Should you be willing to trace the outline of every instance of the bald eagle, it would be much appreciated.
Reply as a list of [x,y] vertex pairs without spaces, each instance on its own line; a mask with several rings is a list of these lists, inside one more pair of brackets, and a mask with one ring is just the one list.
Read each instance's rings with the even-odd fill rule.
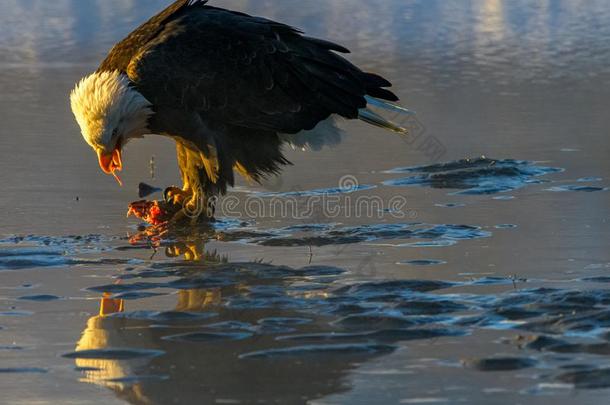
[[266,19],[207,5],[208,0],[178,0],[115,45],[96,71],[79,82],[71,93],[71,107],[85,140],[96,152],[102,172],[113,175],[120,182],[117,172],[122,170],[122,150],[129,141],[152,133],[175,139],[183,187],[171,189],[170,197],[188,207],[205,205],[210,197],[226,193],[227,187],[234,185],[234,171],[257,183],[268,175],[277,174],[282,166],[290,163],[282,154],[282,146],[331,117],[339,116],[349,119],[357,119],[396,132],[407,131],[371,110],[371,105],[399,112],[409,112],[396,104],[398,98],[388,89],[390,82],[375,74],[364,72],[338,54],[349,52],[346,48],[331,42],[306,36],[296,28]]

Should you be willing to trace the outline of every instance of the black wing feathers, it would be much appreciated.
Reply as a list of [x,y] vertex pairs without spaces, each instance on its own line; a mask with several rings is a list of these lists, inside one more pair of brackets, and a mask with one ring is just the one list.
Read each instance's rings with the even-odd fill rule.
[[[157,17],[156,35],[140,48],[138,55],[133,55],[131,66],[123,68],[141,92],[156,106],[171,106],[199,112],[204,120],[221,122],[233,126],[285,133],[294,133],[315,127],[317,123],[333,114],[339,114],[347,118],[357,118],[359,109],[366,106],[365,94],[393,101],[397,99],[393,93],[382,88],[391,84],[378,76],[363,72],[335,52],[348,52],[345,48],[327,41],[305,37],[297,30],[289,26],[265,19],[203,5],[204,2],[177,2]],[[171,17],[161,16],[174,7]]]
[[177,0],[172,4],[136,29],[120,42],[115,45],[109,53],[107,57],[101,64],[98,70],[102,71],[115,70],[126,71],[127,67],[132,59],[139,51],[144,46],[156,37],[164,28],[165,24],[181,12],[190,7],[197,7],[204,6],[209,0]]

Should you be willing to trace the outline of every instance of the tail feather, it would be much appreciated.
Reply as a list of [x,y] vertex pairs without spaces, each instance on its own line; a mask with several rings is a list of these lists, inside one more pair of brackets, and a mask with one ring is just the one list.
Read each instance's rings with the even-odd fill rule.
[[400,113],[409,114],[413,115],[416,113],[396,103],[390,102],[369,96],[365,96],[367,103],[373,106],[383,109]]
[[359,119],[369,124],[394,132],[402,134],[408,134],[408,129],[403,127],[399,124],[395,123],[370,109],[369,106],[394,113],[397,113],[401,115],[413,115],[415,113],[397,104],[375,98],[374,97],[366,96],[368,104],[367,108],[359,109]]

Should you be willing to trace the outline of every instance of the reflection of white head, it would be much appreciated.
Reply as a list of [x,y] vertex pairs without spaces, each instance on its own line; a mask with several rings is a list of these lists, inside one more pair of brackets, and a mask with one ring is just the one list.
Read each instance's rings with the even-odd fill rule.
[[[133,375],[135,370],[139,368],[144,367],[150,362],[150,358],[124,360],[108,359],[89,359],[77,358],[75,361],[77,367],[83,368],[85,377],[80,381],[91,383],[121,390],[125,389],[130,385],[120,380]],[[87,327],[83,333],[81,338],[77,344],[76,351],[104,349],[110,349],[114,347],[124,347],[128,346],[120,332],[120,329],[114,328],[104,328],[103,324],[107,319],[98,315],[89,319],[87,323]]]

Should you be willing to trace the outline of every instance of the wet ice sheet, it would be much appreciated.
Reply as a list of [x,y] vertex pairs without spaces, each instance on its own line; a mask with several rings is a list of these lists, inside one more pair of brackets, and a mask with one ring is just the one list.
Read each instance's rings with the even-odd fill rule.
[[[89,290],[100,295],[100,313],[88,320],[74,350],[63,353],[66,360],[73,361],[84,381],[119,392],[144,393],[162,400],[167,392],[183,401],[220,397],[243,401],[252,391],[242,393],[222,383],[233,381],[233,364],[243,370],[281,370],[276,382],[288,381],[305,372],[311,380],[311,392],[303,386],[284,398],[292,398],[298,395],[314,398],[321,394],[340,391],[338,378],[353,369],[353,362],[376,358],[394,352],[410,342],[444,339],[457,342],[482,330],[502,330],[509,333],[506,343],[520,352],[509,356],[464,357],[459,366],[483,373],[499,373],[521,370],[532,388],[543,382],[586,389],[610,386],[609,374],[603,365],[610,350],[610,293],[602,288],[583,289],[534,287],[540,281],[495,277],[488,277],[459,281],[416,279],[404,280],[346,281],[346,269],[327,266],[309,266],[298,268],[259,263],[228,263],[221,260],[204,263],[161,262],[115,274],[116,284],[89,284]],[[173,296],[174,303],[161,311],[142,309],[154,303],[155,297],[143,295],[124,302],[117,293],[144,293],[150,291]],[[213,396],[207,397],[190,384],[199,384],[199,380],[185,379],[185,369],[172,366],[186,357],[206,384],[216,387]],[[7,373],[45,373],[54,369],[18,367],[5,369]],[[504,291],[490,296],[479,288],[501,286]],[[606,279],[577,280],[602,287]],[[53,306],[53,301],[41,300],[38,305]],[[181,389],[178,393],[170,387],[181,381]],[[439,361],[435,367],[456,367]],[[296,358],[301,365],[294,368]]]
[[[74,366],[72,378],[104,388],[119,395],[152,396],[158,401],[213,401],[220,397],[232,401],[247,400],[254,391],[258,398],[266,398],[267,377],[274,374],[274,384],[286,384],[306,374],[309,383],[280,394],[286,403],[302,397],[313,399],[342,392],[348,388],[342,381],[356,369],[356,364],[381,359],[426,342],[458,344],[483,331],[500,331],[511,354],[489,353],[432,360],[427,367],[451,370],[457,367],[475,373],[521,373],[521,382],[533,392],[543,384],[583,390],[610,386],[605,361],[609,352],[610,300],[604,276],[585,277],[553,288],[540,286],[547,281],[526,278],[475,275],[447,280],[416,277],[401,280],[352,278],[348,270],[339,266],[317,265],[294,267],[265,263],[233,262],[213,251],[198,251],[189,262],[178,259],[144,261],[129,259],[129,237],[92,244],[110,258],[94,262],[98,272],[110,271],[111,279],[87,278],[82,293],[98,305],[99,314],[90,315],[72,337],[78,343],[58,353],[65,357],[61,366],[24,360],[31,349],[2,351],[11,354],[10,366],[2,373],[20,375],[55,375],[59,367]],[[177,235],[162,242],[167,254],[178,255],[188,249],[197,251],[193,243],[205,235],[223,246],[232,246],[217,235],[237,235],[254,247],[271,240],[324,241],[332,244],[331,235],[343,243],[354,244],[371,241],[454,239],[458,241],[489,239],[494,234],[472,226],[427,225],[418,223],[348,227],[335,224],[310,224],[274,229],[258,229],[246,223],[225,221],[216,229],[195,235]],[[0,313],[0,326],[9,329],[69,302],[42,286],[16,288],[11,310]],[[98,254],[89,242],[75,243],[72,238],[32,237],[19,243],[11,236],[10,255],[25,256],[47,251],[49,244],[61,251],[66,259]],[[259,374],[261,389],[236,390],[236,368],[250,375]],[[453,263],[424,259],[407,262],[410,268],[452,267]],[[212,394],[203,393],[196,387],[202,382],[215,388]],[[499,225],[507,232],[518,232],[514,226]],[[592,286],[586,290],[573,289],[578,283]],[[603,264],[589,269],[595,272],[603,270]],[[135,245],[140,249],[151,249],[149,244]],[[79,263],[63,266],[78,270]],[[60,271],[51,266],[42,271]],[[274,389],[268,398],[278,398]],[[341,241],[351,235],[357,239]],[[190,364],[189,369],[175,364]],[[174,389],[179,381],[181,390]]]
[[492,233],[479,227],[467,225],[436,225],[416,223],[407,223],[405,224],[383,224],[365,225],[354,227],[347,227],[330,224],[296,226],[265,231],[227,232],[218,236],[225,241],[237,241],[257,244],[265,246],[320,246],[337,245],[398,240],[418,240],[418,242],[407,243],[403,246],[411,246],[415,244],[437,245],[444,246],[453,245],[459,241],[491,237]]
[[561,172],[560,168],[542,166],[531,162],[509,159],[499,160],[482,157],[474,159],[468,159],[426,166],[408,167],[394,169],[388,172],[392,174],[403,173],[412,173],[418,175],[409,177],[390,180],[383,182],[389,186],[419,186],[446,189],[455,189],[462,190],[452,194],[467,195],[477,195],[494,194],[508,192],[522,188],[532,184],[540,184],[548,181],[540,177],[550,174]]
[[75,257],[75,253],[86,253],[101,252],[109,249],[108,244],[112,238],[108,238],[101,235],[72,235],[63,237],[49,236],[29,235],[25,236],[10,236],[0,239],[0,270],[14,270],[41,267],[47,267],[68,266],[80,264],[89,264],[99,259],[80,259]]
[[[405,280],[350,280],[348,269],[323,265],[298,268],[261,263],[233,263],[215,253],[190,248],[193,240],[213,240],[228,247],[233,241],[245,246],[287,248],[299,247],[366,246],[385,248],[445,248],[493,238],[497,232],[515,233],[519,226],[507,223],[486,227],[469,224],[435,224],[415,222],[348,225],[337,223],[306,223],[281,227],[260,227],[256,222],[222,218],[216,224],[189,232],[162,237],[152,234],[145,238],[88,236],[12,236],[1,240],[0,264],[4,270],[75,268],[86,266],[125,269],[113,275],[113,281],[96,283],[91,279],[83,290],[99,301],[99,315],[90,317],[76,346],[61,353],[73,362],[82,381],[134,396],[142,390],[163,401],[170,397],[189,402],[196,389],[179,392],[171,389],[178,379],[192,385],[187,370],[175,370],[171,364],[183,363],[185,358],[198,369],[207,370],[209,359],[218,355],[228,364],[207,382],[215,388],[233,380],[234,366],[272,375],[279,368],[286,378],[295,378],[297,373],[320,375],[312,383],[317,392],[304,388],[285,394],[288,401],[296,394],[310,398],[342,392],[341,378],[354,370],[356,363],[389,356],[416,342],[460,342],[482,331],[504,331],[506,345],[518,352],[508,355],[483,353],[430,363],[439,368],[460,367],[477,373],[525,372],[532,391],[542,384],[561,384],[574,390],[608,386],[602,357],[610,352],[606,339],[610,326],[606,319],[610,301],[603,290],[578,291],[567,288],[528,288],[543,282],[524,278],[472,274],[459,280],[416,278]],[[457,175],[459,188],[487,190],[488,181],[520,187],[539,182],[537,176],[560,171],[519,161],[501,161],[512,169],[488,172],[494,161],[458,161],[415,169],[450,178]],[[38,289],[34,292],[15,295],[13,308],[0,314],[0,328],[4,319],[36,318],[38,311],[18,309],[23,302],[50,308],[72,299]],[[430,258],[399,261],[403,268],[426,269],[451,268],[456,263]],[[164,248],[171,261],[131,259],[128,252]],[[54,368],[23,365],[17,363],[9,373],[46,374]],[[244,400],[253,394],[220,389],[209,401],[220,398]],[[289,365],[307,358],[307,365],[294,371]],[[187,250],[193,263],[175,260]],[[584,283],[606,283],[602,277],[576,281]],[[490,288],[503,291],[492,295],[480,290]],[[577,355],[587,356],[576,363],[573,358]],[[338,374],[333,378],[318,368]],[[311,196],[306,192],[298,198]],[[175,305],[160,304],[175,301]]]

